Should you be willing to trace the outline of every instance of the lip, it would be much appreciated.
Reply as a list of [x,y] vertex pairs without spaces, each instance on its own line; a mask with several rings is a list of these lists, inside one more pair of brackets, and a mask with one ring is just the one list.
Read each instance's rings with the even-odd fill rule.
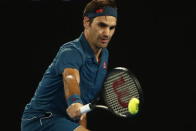
[[107,39],[101,39],[101,42],[104,43],[108,43],[110,41]]

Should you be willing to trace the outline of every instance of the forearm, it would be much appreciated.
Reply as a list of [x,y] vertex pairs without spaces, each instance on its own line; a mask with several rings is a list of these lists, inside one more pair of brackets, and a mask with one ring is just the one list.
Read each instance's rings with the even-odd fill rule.
[[65,69],[63,73],[63,77],[64,87],[65,97],[66,99],[75,94],[78,95],[80,95],[79,80],[80,82],[79,77],[79,72],[75,69]]
[[65,77],[64,80],[64,86],[65,98],[67,99],[71,96],[75,94],[78,95],[80,95],[79,85],[76,79],[73,75],[69,75]]
[[68,114],[71,118],[80,118],[81,116],[80,109],[83,105],[83,103],[80,97],[80,92],[79,83],[80,81],[79,74],[78,70],[69,68],[67,69],[65,69],[63,73],[64,90],[65,94],[65,98],[67,102],[68,108],[66,110]]

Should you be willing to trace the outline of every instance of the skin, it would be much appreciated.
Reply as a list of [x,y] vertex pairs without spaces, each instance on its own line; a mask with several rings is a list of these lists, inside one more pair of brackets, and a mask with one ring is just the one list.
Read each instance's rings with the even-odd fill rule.
[[89,22],[89,18],[88,17],[84,17],[83,24],[85,29],[84,32],[85,37],[89,43],[90,46],[94,52],[96,58],[98,61],[102,48],[106,48],[112,37],[115,31],[116,23],[117,21],[115,17],[111,16],[101,16],[94,18],[94,19],[92,23]]
[[[116,23],[117,21],[115,17],[111,16],[99,16],[95,18],[91,24],[88,17],[84,17],[83,21],[84,31],[84,35],[89,44],[93,51],[97,61],[98,63],[100,55],[102,49],[107,47],[115,31]],[[65,96],[67,98],[72,95],[75,94],[80,95],[80,87],[79,89],[80,81],[80,75],[78,70],[77,69],[69,68],[65,68],[63,74],[63,80],[64,84]],[[86,114],[82,114],[80,113],[80,109],[83,105],[79,103],[73,103],[75,104],[71,104],[66,110],[68,115],[72,118],[80,118],[80,125],[82,125],[78,127],[73,131],[90,131],[86,128],[87,124],[86,119]]]

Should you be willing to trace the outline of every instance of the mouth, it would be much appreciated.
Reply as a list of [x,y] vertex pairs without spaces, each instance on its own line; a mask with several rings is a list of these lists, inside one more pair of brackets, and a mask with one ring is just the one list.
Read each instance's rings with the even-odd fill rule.
[[109,42],[109,39],[101,39],[103,38],[100,39],[101,43],[106,44]]

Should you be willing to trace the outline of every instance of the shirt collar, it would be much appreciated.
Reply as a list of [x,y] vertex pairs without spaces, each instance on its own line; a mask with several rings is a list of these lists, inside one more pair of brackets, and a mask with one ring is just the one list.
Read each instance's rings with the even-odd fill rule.
[[[84,35],[84,33],[81,33],[80,37],[79,38],[79,42],[80,40],[83,49],[85,53],[86,57],[91,59],[96,63],[97,63],[94,53],[92,49],[89,44]],[[107,49],[103,48],[101,54],[100,54],[101,56],[100,59],[101,57],[100,61],[101,59],[100,63],[101,63],[104,51]]]
[[90,58],[94,57],[94,53],[92,49],[89,44],[84,35],[84,33],[82,33],[79,38],[80,41],[84,51],[85,51],[85,55],[86,54],[88,58]]

